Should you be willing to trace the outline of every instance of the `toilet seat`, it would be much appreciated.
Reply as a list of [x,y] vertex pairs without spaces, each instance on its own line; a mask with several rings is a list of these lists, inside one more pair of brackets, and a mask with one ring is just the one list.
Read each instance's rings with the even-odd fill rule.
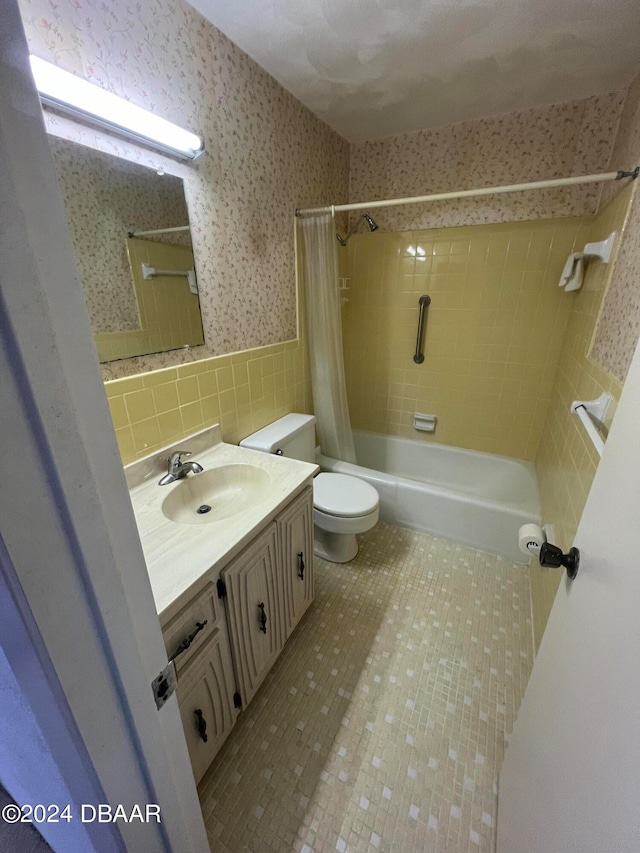
[[314,509],[327,516],[347,519],[352,518],[360,518],[377,512],[379,501],[379,496],[376,490],[368,483],[358,478],[349,475],[334,473],[320,473],[313,480],[313,499]]

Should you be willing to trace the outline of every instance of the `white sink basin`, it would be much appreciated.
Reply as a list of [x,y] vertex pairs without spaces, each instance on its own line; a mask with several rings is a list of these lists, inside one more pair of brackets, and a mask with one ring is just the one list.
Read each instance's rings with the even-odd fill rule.
[[162,511],[165,517],[172,521],[184,524],[205,524],[226,519],[249,509],[252,503],[264,497],[268,490],[271,479],[268,473],[262,468],[251,464],[235,463],[216,467],[198,474],[189,474],[172,490],[162,503]]

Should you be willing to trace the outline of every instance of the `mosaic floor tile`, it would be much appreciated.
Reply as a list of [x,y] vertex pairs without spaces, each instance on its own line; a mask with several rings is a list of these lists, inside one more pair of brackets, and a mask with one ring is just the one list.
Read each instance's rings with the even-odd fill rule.
[[353,562],[339,566],[316,558],[316,600],[290,639],[259,692],[243,714],[200,787],[201,801],[213,852],[274,851],[278,853],[355,853],[360,851],[470,853],[495,850],[497,774],[533,661],[529,584],[526,569],[501,558],[424,534],[382,523],[361,539],[360,552]]

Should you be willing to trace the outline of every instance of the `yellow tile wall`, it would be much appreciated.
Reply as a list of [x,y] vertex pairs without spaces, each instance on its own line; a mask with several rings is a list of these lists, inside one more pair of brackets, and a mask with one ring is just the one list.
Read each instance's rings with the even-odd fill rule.
[[[606,265],[596,262],[589,263],[582,289],[574,294],[550,404],[536,460],[536,465],[544,520],[554,524],[556,543],[565,550],[571,547],[598,464],[599,458],[577,417],[569,413],[570,403],[576,399],[594,399],[604,391],[611,393],[614,399],[607,415],[605,426],[610,426],[622,388],[622,383],[590,359],[588,353],[605,292],[613,274],[615,259],[627,216],[634,187],[630,186],[613,199],[591,222],[589,240],[601,240],[614,230],[619,234],[612,263]],[[530,568],[535,644],[538,649],[562,574],[533,563]]]
[[[573,299],[556,285],[568,254],[586,239],[588,220],[575,217],[557,220],[355,235],[340,253],[341,274],[348,277],[343,319],[346,376],[353,427],[531,460],[535,459]],[[432,297],[426,324],[425,362],[419,366],[413,362],[418,318],[418,297],[426,292]],[[434,435],[413,430],[412,422],[415,411],[436,414],[439,420]]]
[[220,422],[224,441],[235,443],[279,417],[292,411],[312,412],[310,381],[305,347],[299,340],[287,342],[198,361],[188,364],[106,382],[105,387],[123,463],[128,463],[207,426]]

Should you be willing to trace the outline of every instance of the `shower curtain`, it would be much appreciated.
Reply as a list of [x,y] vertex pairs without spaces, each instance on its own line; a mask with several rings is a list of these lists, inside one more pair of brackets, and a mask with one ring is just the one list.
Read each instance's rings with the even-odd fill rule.
[[338,289],[338,269],[334,217],[330,213],[301,218],[300,226],[303,236],[303,283],[310,359],[313,400],[321,449],[324,454],[342,461],[355,463],[356,459],[349,416],[344,369],[340,305]]

